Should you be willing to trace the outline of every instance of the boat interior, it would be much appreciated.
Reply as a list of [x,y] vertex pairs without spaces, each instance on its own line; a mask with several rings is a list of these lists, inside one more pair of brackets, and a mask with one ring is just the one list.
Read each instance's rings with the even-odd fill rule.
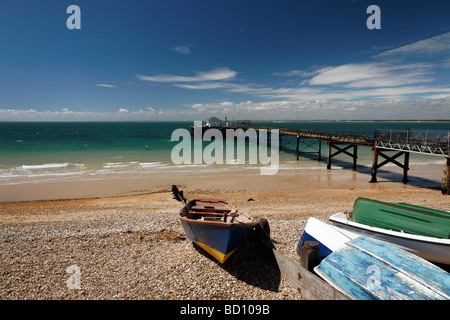
[[206,199],[196,199],[191,201],[182,209],[180,213],[181,217],[186,217],[187,219],[194,220],[209,221],[224,222],[231,223],[235,222],[240,223],[251,222],[255,220],[245,215],[237,209],[230,205],[226,202],[222,200]]

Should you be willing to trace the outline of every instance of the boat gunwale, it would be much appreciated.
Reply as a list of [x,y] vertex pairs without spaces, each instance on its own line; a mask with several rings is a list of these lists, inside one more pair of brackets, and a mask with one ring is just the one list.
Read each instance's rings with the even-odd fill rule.
[[332,215],[329,219],[333,222],[340,223],[338,224],[348,225],[357,228],[363,229],[371,232],[384,234],[395,237],[405,239],[427,242],[428,243],[433,243],[446,245],[450,245],[450,239],[432,237],[407,233],[385,229],[377,227],[374,227],[356,222],[347,219],[347,215],[343,212],[339,212]]
[[[180,210],[179,215],[180,220],[182,220],[188,223],[193,223],[201,225],[211,225],[225,227],[253,227],[260,223],[258,219],[244,214],[243,212],[231,205],[226,201],[217,199],[205,198],[196,198],[191,200]],[[229,213],[234,212],[234,214],[238,214],[233,221],[218,221],[208,220],[192,219],[187,216],[191,207],[193,207],[196,201],[208,202],[215,203],[223,203],[231,209]],[[212,215],[221,216],[224,212],[217,213],[209,211],[204,212],[196,212],[193,214],[206,215],[204,216]],[[239,221],[239,215],[244,216],[247,221]]]
[[225,227],[251,227],[256,226],[259,222],[257,219],[253,218],[253,221],[245,222],[244,223],[237,221],[230,222],[216,221],[204,221],[197,219],[191,219],[185,216],[180,216],[179,219],[188,222],[186,223],[191,223],[207,225],[213,225]]

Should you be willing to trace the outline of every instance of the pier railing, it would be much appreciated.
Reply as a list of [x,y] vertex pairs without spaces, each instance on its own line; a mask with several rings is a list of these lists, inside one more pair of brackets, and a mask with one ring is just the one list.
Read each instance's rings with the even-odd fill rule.
[[[284,136],[297,137],[297,151],[298,149],[299,139],[310,139],[322,141],[326,141],[334,147],[339,144],[344,144],[356,146],[366,146],[389,150],[396,150],[400,151],[443,156],[448,157],[450,146],[450,130],[430,130],[416,129],[402,130],[376,129],[373,136],[361,134],[311,130],[258,126],[253,125],[248,121],[239,121],[235,124],[228,123],[221,129],[241,129],[245,130],[252,129],[259,131],[263,130],[269,133],[274,129],[278,130],[280,138]],[[356,151],[353,156],[356,157]]]
[[387,149],[401,150],[413,152],[448,156],[448,152],[450,145],[450,131],[444,130],[422,130],[418,129],[402,130],[397,130],[379,129],[375,131],[374,137],[375,141],[375,146]]
[[332,141],[335,143],[346,143],[362,145],[370,146],[374,145],[373,141],[373,137],[365,135],[352,133],[335,132],[327,131],[308,130],[300,129],[295,129],[272,127],[254,126],[236,125],[228,126],[228,128],[237,129],[253,129],[258,131],[261,130],[265,130],[269,132],[274,129],[279,130],[280,136],[298,136],[302,138],[311,139],[323,140],[328,141]]

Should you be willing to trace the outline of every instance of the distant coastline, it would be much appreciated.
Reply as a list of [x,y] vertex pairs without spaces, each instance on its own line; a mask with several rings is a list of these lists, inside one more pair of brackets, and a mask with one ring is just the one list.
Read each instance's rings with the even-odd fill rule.
[[260,122],[272,122],[276,123],[283,122],[377,122],[398,123],[450,123],[450,120],[251,120],[249,121]]
[[[448,120],[329,120],[320,120],[284,119],[275,120],[253,119],[237,119],[235,120],[228,120],[231,122],[246,121],[257,122],[262,122],[283,123],[287,122],[291,123],[300,122],[307,122],[316,123],[320,122],[329,123],[349,123],[353,122],[360,123],[368,122],[373,123],[377,122],[392,123],[450,123],[450,119]],[[97,120],[71,121],[37,120],[33,121],[29,120],[9,120],[11,121],[5,120],[7,121],[0,121],[2,124],[9,123],[168,123],[166,122],[175,123],[180,123],[193,122],[197,120],[126,120],[122,121],[110,120]],[[201,120],[205,121],[206,117]]]

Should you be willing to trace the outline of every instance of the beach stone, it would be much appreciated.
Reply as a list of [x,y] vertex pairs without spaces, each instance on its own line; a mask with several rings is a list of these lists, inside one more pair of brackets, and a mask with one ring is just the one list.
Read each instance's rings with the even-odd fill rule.
[[[291,287],[281,275],[273,261],[263,254],[267,252],[251,237],[222,265],[187,239],[178,218],[180,204],[170,199],[172,194],[168,193],[81,201],[69,201],[10,204],[0,204],[0,299],[6,300],[29,299],[75,300],[114,299],[119,300],[198,299],[289,300],[302,298],[296,289]],[[398,189],[312,190],[303,190],[300,197],[298,191],[289,192],[285,190],[246,193],[242,191],[210,196],[226,199],[250,215],[265,219],[270,223],[270,238],[277,250],[295,262],[300,263],[300,258],[295,249],[301,234],[309,217],[313,216],[327,223],[330,215],[339,211],[350,210],[356,198],[360,196],[374,198],[381,201],[402,201],[449,211],[449,201],[439,190],[407,188]],[[246,201],[251,195],[259,201],[253,202]],[[69,285],[76,284],[79,279],[79,287]]]

